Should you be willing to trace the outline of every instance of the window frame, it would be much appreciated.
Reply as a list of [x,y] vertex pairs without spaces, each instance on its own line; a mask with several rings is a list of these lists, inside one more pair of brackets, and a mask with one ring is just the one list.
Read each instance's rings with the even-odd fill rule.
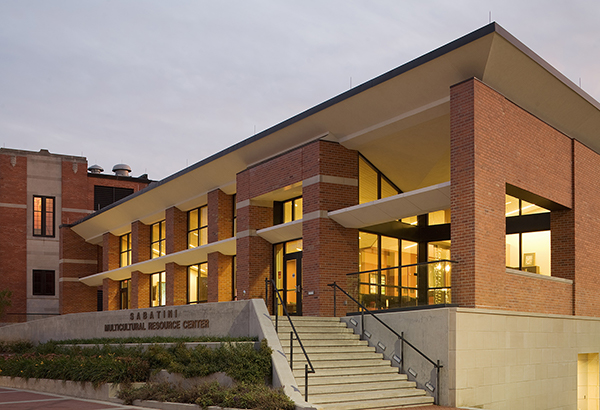
[[[132,248],[131,233],[127,233],[119,237],[119,261],[120,267],[128,266],[132,264]],[[126,264],[123,264],[123,255],[126,254],[127,262]],[[124,250],[123,243],[123,239],[126,239],[127,246]]]
[[[208,303],[208,262],[206,261],[195,264],[187,266],[187,283],[186,294],[187,304],[193,304]],[[190,277],[191,269],[195,265],[197,268],[198,276],[196,280],[196,284],[197,286],[195,290],[197,296],[196,300],[191,300],[190,295]],[[202,265],[205,265],[206,269],[206,300],[199,300],[200,290],[200,279],[201,275],[200,274]]]
[[[56,197],[52,196],[33,195],[33,214],[32,233],[34,237],[47,237],[54,238],[56,235],[56,231],[55,227],[56,221]],[[47,234],[47,216],[52,215],[51,234]],[[36,209],[35,203],[38,198],[41,200],[41,208],[38,212]],[[39,214],[40,226],[40,233],[36,233],[36,221],[38,218]],[[47,209],[48,205],[47,202],[48,198],[52,200],[52,210],[49,212]]]
[[[150,296],[150,303],[151,307],[159,307],[166,306],[166,271],[163,271],[155,273],[149,275],[149,280],[150,284],[149,288]],[[155,299],[153,297],[153,280],[158,274],[157,298],[158,304],[154,304]],[[162,299],[164,294],[164,300]],[[164,291],[162,290],[164,286]]]
[[377,182],[376,180],[377,188],[376,200],[382,199],[382,180],[385,180],[391,187],[397,191],[396,195],[404,192],[397,186],[385,175],[374,165],[365,157],[359,153],[358,156],[358,166],[359,174],[358,178],[359,188],[359,204],[366,203],[369,202],[360,202],[360,161],[363,160],[367,166],[368,166],[376,173],[377,177]]
[[[166,221],[162,220],[151,225],[150,230],[150,259],[155,259],[166,255]],[[154,232],[154,227],[158,225],[159,236],[155,239]],[[154,251],[155,244],[159,245],[158,246],[158,254],[156,257]]]
[[[34,269],[32,271],[32,295],[37,296],[56,296],[56,286],[55,282],[56,278],[56,273],[54,270]],[[42,289],[36,292],[36,287],[38,287],[42,285]],[[38,277],[43,274],[44,276],[42,280]],[[51,275],[51,279],[49,281],[47,277]],[[51,289],[47,289],[50,283]],[[41,285],[37,285],[35,284],[41,283]]]
[[[204,205],[197,208],[192,209],[187,212],[187,248],[189,249],[202,246],[208,244],[208,205]],[[191,219],[190,217],[191,213],[197,211],[197,226],[191,227]],[[194,245],[190,239],[194,233],[196,234],[197,240],[197,245]],[[206,209],[206,220],[202,221],[202,217],[203,209]],[[206,242],[202,244],[202,233],[205,232],[205,236]],[[205,222],[204,226],[201,222]]]

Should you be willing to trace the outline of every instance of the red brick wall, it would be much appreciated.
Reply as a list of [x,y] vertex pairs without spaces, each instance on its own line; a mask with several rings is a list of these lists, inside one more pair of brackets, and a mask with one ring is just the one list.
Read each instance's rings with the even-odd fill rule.
[[103,262],[102,271],[107,271],[115,269],[120,266],[120,246],[119,237],[107,232],[103,236],[103,243],[102,247],[103,253]]
[[233,285],[232,280],[232,271],[233,257],[228,255],[224,255],[219,252],[215,252],[208,254],[208,302],[232,301],[232,289]]
[[[332,315],[332,290],[325,285],[336,280],[341,283],[347,273],[356,271],[358,255],[358,235],[356,230],[343,228],[335,222],[326,218],[307,219],[307,213],[318,211],[329,211],[358,204],[358,187],[318,182],[303,187],[303,233],[304,245],[302,265],[303,285],[303,315]],[[238,203],[307,179],[318,175],[358,179],[358,152],[348,150],[334,142],[316,141],[259,164],[237,175],[237,199]],[[238,298],[264,297],[264,279],[272,277],[273,245],[259,237],[252,236],[237,239],[237,276]],[[249,205],[238,209],[237,226],[238,233],[270,227],[273,223],[272,208]]]
[[[27,274],[26,265],[27,251],[26,247],[27,233],[26,225],[28,211],[25,207],[27,203],[27,158],[23,156],[0,155],[0,203],[7,204],[16,204],[24,208],[6,207],[0,207],[0,262],[0,275],[1,279],[0,290],[8,289],[12,291],[11,306],[7,308],[0,322],[26,321],[27,297]],[[12,157],[15,165],[10,164]]]
[[131,225],[131,229],[132,263],[138,263],[150,259],[151,228],[151,227],[139,221],[134,221]]
[[119,282],[110,279],[106,278],[103,281],[103,311],[114,310],[118,310],[120,306],[119,293]]
[[131,273],[130,292],[131,309],[141,308],[145,308],[150,307],[150,276],[139,271],[134,271]]
[[600,293],[600,276],[597,267],[600,256],[600,251],[598,247],[598,239],[600,231],[600,156],[580,143],[575,141],[574,147],[575,169],[574,207],[575,251],[575,315],[600,316],[600,304],[598,300]]
[[188,248],[187,235],[187,212],[182,211],[175,207],[171,207],[166,210],[166,253],[168,254],[182,251]]
[[[569,294],[570,285],[533,278],[518,277],[505,272],[505,195],[507,183],[526,190],[568,207],[572,207],[572,158],[571,139],[520,108],[475,78],[456,85],[451,90],[451,170],[452,258],[458,262],[453,268],[452,279],[453,302],[463,306],[523,310],[558,313],[570,313],[572,304]],[[560,268],[560,261],[553,260],[552,274],[558,277],[554,264]],[[552,306],[547,305],[546,300],[554,300]],[[553,218],[555,224],[560,222],[558,216]]]
[[219,189],[209,192],[208,197],[208,243],[214,242],[232,237],[233,221],[233,195],[228,195]]
[[167,263],[165,267],[166,275],[166,305],[170,306],[177,305],[185,305],[187,302],[187,269],[185,266],[181,266],[175,263]]

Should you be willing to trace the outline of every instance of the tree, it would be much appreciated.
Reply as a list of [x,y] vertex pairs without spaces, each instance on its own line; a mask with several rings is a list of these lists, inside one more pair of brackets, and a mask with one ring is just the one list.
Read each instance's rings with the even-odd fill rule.
[[0,291],[0,318],[1,318],[6,308],[11,306],[11,303],[12,291],[11,291],[7,289]]

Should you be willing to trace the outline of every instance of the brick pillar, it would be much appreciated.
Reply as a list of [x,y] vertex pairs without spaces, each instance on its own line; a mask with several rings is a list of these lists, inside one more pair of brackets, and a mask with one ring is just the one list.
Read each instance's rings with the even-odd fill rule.
[[106,278],[103,281],[103,311],[114,310],[119,310],[119,282]]
[[139,221],[134,221],[131,225],[131,233],[132,259],[132,263],[138,263],[150,259],[150,254],[151,230],[149,225],[146,225]]
[[[333,316],[333,291],[327,284],[336,282],[347,291],[346,282],[346,274],[358,271],[358,230],[345,228],[327,217],[327,212],[358,204],[358,155],[356,151],[349,150],[336,143],[318,141],[305,147],[303,155],[303,165],[305,170],[302,195],[303,199],[303,239],[302,272],[303,295],[302,314],[308,316]],[[337,315],[344,315],[346,307],[354,308],[339,302],[337,308]]]
[[130,296],[131,304],[130,308],[134,309],[141,308],[145,308],[150,307],[150,282],[149,275],[143,273],[139,271],[134,271],[131,273],[130,292],[131,292]]
[[103,262],[102,271],[107,271],[112,270],[118,268],[120,264],[119,257],[120,248],[119,245],[119,237],[107,232],[103,236],[103,243],[102,247],[103,253]]
[[233,256],[224,255],[219,252],[213,252],[208,255],[208,302],[215,302],[230,301],[233,299],[232,292],[233,294],[232,272]]
[[219,189],[212,191],[208,193],[208,241],[209,243],[218,241],[232,237],[233,221],[233,195],[228,195]]
[[88,243],[68,227],[62,226],[60,229],[60,235],[61,241],[60,248],[60,252],[59,283],[60,296],[59,303],[59,310],[60,314],[87,312],[97,310],[97,288],[88,286],[79,282],[79,278],[98,273],[98,259],[99,247]]
[[166,278],[166,305],[170,306],[177,305],[185,305],[187,302],[187,269],[185,266],[181,266],[173,262],[165,264]]
[[165,211],[166,217],[166,253],[169,254],[186,250],[188,245],[187,240],[187,213],[182,211],[175,207],[171,207]]

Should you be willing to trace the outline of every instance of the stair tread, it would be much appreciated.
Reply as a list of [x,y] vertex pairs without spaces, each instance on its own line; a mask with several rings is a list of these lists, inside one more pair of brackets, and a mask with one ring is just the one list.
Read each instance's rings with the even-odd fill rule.
[[[405,389],[410,390],[415,389],[415,382],[394,380],[390,381],[362,382],[364,383],[359,382],[342,384],[330,384],[316,385],[309,380],[309,395],[313,396],[321,394],[350,393],[355,393],[371,391],[381,392],[384,397],[387,390],[400,390]],[[305,387],[300,385],[297,387]]]
[[410,389],[394,389],[375,391],[354,392],[353,394],[341,393],[317,394],[309,395],[311,403],[315,404],[338,403],[368,400],[393,399],[424,396],[427,394],[422,390],[414,388]]
[[[318,377],[317,373],[309,375],[309,386],[334,385],[349,385],[361,383],[370,383],[403,382],[408,382],[406,375],[391,373],[363,375],[347,375],[325,376]],[[304,386],[304,377],[297,379],[298,386]]]
[[[353,402],[322,404],[318,406],[325,410],[329,409],[336,410],[355,410],[380,409],[406,407],[416,405],[432,404],[434,400],[429,396],[422,396],[418,397],[412,397],[392,399],[382,399],[362,400]],[[310,402],[311,398],[309,396],[309,402]]]
[[[368,366],[364,367],[349,367],[343,368],[337,367],[316,369],[316,373],[308,375],[310,378],[319,377],[330,377],[337,376],[341,377],[345,376],[362,375],[385,374],[398,374],[398,370],[390,366]],[[296,368],[293,372],[295,377],[304,377],[304,367],[300,368]]]

